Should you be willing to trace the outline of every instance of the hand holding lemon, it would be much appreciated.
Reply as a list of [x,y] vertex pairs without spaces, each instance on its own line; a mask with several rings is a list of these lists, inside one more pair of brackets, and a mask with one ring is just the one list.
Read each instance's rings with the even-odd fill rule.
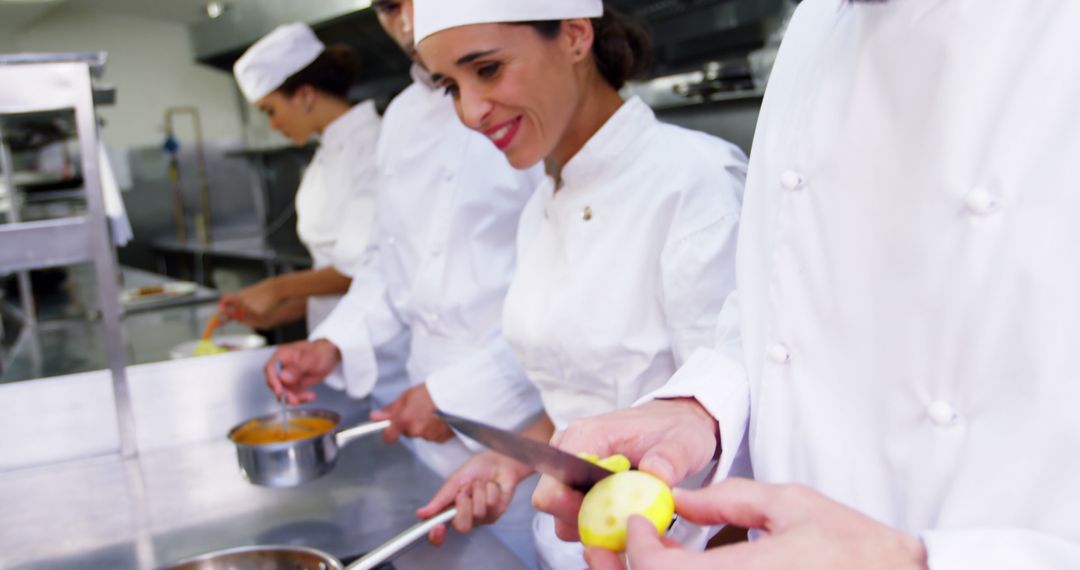
[[658,534],[663,534],[670,524],[674,513],[674,499],[671,490],[662,480],[648,473],[630,470],[630,461],[624,456],[618,454],[601,460],[596,455],[582,454],[581,457],[615,472],[595,485],[584,497],[578,517],[578,528],[582,544],[586,546],[599,547],[615,552],[621,552],[625,549],[628,521],[632,515],[640,515],[647,519],[656,527]]

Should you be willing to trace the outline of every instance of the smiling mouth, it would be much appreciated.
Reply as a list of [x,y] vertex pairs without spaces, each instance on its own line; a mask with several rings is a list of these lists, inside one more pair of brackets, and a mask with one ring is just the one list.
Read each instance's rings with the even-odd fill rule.
[[505,150],[511,144],[520,128],[522,117],[516,118],[484,132],[500,150]]

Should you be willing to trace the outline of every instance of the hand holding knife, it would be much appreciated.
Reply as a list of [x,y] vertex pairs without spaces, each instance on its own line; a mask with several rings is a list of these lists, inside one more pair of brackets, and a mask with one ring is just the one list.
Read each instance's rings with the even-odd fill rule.
[[473,439],[494,451],[528,465],[540,473],[554,477],[573,489],[585,493],[601,480],[612,474],[612,471],[546,444],[514,433],[436,410],[435,414],[440,420],[467,437]]

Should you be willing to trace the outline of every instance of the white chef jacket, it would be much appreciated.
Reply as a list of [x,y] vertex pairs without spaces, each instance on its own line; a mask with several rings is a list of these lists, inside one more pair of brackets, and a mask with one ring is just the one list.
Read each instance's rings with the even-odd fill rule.
[[[295,199],[297,215],[297,234],[312,256],[314,269],[320,269],[331,266],[342,275],[352,276],[366,249],[373,226],[376,182],[375,151],[380,129],[380,120],[372,101],[366,101],[355,106],[327,126],[321,136],[321,143],[303,177]],[[310,332],[334,309],[341,295],[309,297],[307,319]]]
[[[539,169],[516,171],[489,140],[461,125],[451,101],[414,71],[417,80],[396,98],[386,112],[378,148],[380,183],[373,247],[339,308],[311,335],[311,339],[326,338],[339,347],[343,358],[344,387],[354,398],[371,394],[378,376],[374,349],[408,330],[411,334],[407,371],[411,384],[425,383],[436,405],[442,410],[509,429],[516,428],[539,412],[541,404],[501,332],[502,305],[515,264],[514,238],[522,208],[542,175]],[[426,456],[437,471],[448,474],[469,456],[458,440],[438,446],[438,457]],[[414,442],[421,449],[427,442]]]
[[759,481],[804,483],[889,525],[923,537],[932,570],[1080,568],[1080,458],[1080,389],[1074,357],[1080,338],[1080,227],[1073,218],[1080,206],[1075,180],[1080,147],[1080,73],[1074,61],[1080,50],[1080,4],[1072,0],[996,1],[896,0],[881,4],[852,4],[844,0],[808,0],[799,7],[780,52],[761,115],[749,174],[738,260],[738,298],[725,307],[717,350],[699,352],[657,396],[694,396],[718,419],[724,452],[719,476],[751,466]]
[[504,307],[504,331],[530,379],[539,389],[547,412],[558,430],[573,420],[629,407],[642,396],[664,384],[693,350],[713,343],[717,317],[727,293],[734,288],[734,252],[746,158],[737,147],[710,135],[660,123],[646,103],[635,97],[626,102],[564,167],[558,192],[551,177],[545,179],[524,211],[518,238],[519,265]]
[[[560,188],[550,176],[542,183],[524,211],[518,238],[518,267],[504,309],[504,331],[527,374],[540,391],[546,412],[559,430],[573,420],[628,407],[643,395],[661,386],[696,348],[711,346],[723,300],[734,287],[734,253],[746,159],[737,147],[710,135],[660,123],[646,103],[635,97],[626,102],[563,168]],[[577,568],[583,564],[581,544],[561,542],[556,536],[550,515],[537,516],[533,528],[542,568]]]

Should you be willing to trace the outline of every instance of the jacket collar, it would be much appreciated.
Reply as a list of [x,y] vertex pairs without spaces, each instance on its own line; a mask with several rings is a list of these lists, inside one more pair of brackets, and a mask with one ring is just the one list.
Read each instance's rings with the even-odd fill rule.
[[357,130],[369,128],[378,128],[378,117],[373,100],[367,100],[353,106],[350,110],[329,124],[322,134],[320,142],[322,148],[337,150],[344,148]]
[[562,172],[562,186],[577,187],[588,183],[603,174],[604,170],[617,165],[628,149],[635,144],[650,126],[656,122],[655,115],[651,108],[635,95],[623,104],[609,119],[564,166]]

